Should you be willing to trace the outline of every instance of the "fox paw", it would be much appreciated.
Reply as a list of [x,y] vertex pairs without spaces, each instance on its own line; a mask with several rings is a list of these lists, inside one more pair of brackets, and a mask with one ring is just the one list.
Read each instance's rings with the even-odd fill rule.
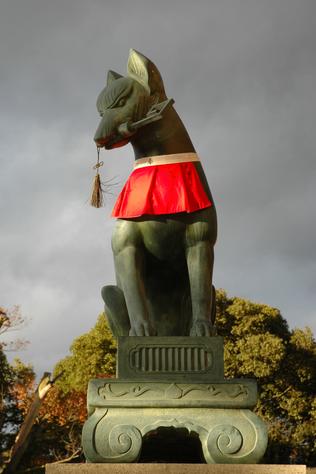
[[213,327],[210,321],[206,320],[197,320],[193,322],[190,332],[190,336],[212,336],[214,332]]
[[152,326],[150,322],[146,321],[142,321],[138,322],[135,322],[131,324],[131,328],[129,332],[129,336],[156,336],[157,333],[155,328]]

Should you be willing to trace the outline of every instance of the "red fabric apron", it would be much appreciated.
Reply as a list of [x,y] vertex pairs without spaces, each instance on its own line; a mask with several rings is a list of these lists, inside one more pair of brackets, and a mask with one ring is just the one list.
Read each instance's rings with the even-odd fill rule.
[[137,168],[132,172],[119,195],[112,212],[112,217],[123,218],[133,218],[146,215],[173,214],[183,212],[190,213],[208,207],[212,205],[203,187],[196,169],[192,161],[179,163],[156,165]]

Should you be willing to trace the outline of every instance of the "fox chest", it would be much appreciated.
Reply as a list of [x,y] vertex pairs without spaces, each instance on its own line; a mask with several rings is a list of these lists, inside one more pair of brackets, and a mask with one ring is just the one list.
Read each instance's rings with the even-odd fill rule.
[[139,223],[140,229],[142,236],[143,243],[147,251],[157,258],[161,260],[176,258],[183,252],[183,246],[186,224],[178,220],[161,218],[156,220],[150,220]]

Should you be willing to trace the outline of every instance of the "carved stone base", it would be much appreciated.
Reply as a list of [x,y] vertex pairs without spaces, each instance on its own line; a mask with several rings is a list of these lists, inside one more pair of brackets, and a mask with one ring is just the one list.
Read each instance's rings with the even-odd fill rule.
[[83,428],[82,443],[87,461],[91,463],[128,463],[137,462],[141,453],[144,438],[162,428],[171,428],[193,433],[199,438],[205,462],[211,464],[255,464],[263,457],[267,443],[267,433],[265,425],[250,409],[255,406],[257,399],[257,386],[254,380],[241,379],[227,380],[223,379],[223,342],[221,338],[151,338],[132,337],[119,339],[118,379],[99,379],[90,381],[88,392],[88,419]]
[[255,463],[259,461],[266,449],[266,435],[263,423],[249,410],[233,410],[211,409],[138,409],[132,410],[115,408],[117,409],[97,409],[85,425],[83,435],[83,444],[86,458],[88,462],[106,462],[111,463],[134,462],[138,460],[141,451],[143,436],[159,427],[166,427],[185,428],[198,434],[206,463]]

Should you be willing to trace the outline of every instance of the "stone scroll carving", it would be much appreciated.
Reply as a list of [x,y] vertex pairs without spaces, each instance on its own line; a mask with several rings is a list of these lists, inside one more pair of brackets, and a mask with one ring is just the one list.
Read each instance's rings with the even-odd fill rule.
[[142,444],[142,436],[138,428],[131,424],[124,423],[120,424],[114,424],[108,423],[106,417],[109,410],[96,410],[85,424],[83,429],[82,440],[87,462],[110,463],[124,463],[133,462],[138,458]]
[[266,448],[267,439],[265,427],[261,420],[249,410],[230,410],[229,416],[223,409],[210,409],[206,412],[202,409],[187,409],[184,415],[182,410],[167,409],[163,411],[154,408],[146,410],[136,409],[132,412],[125,410],[113,408],[96,415],[96,423],[90,425],[86,424],[84,430],[84,437],[90,440],[89,446],[85,445],[84,448],[86,457],[89,462],[117,463],[126,462],[136,462],[139,458],[142,446],[142,441],[145,435],[159,427],[185,428],[190,432],[195,432],[200,439],[206,463],[257,463],[262,456]]
[[240,384],[233,384],[229,385],[219,384],[195,384],[185,384],[181,385],[176,383],[170,384],[131,384],[121,387],[117,384],[105,383],[104,386],[99,388],[98,392],[100,396],[106,400],[125,399],[150,399],[156,396],[159,400],[166,399],[192,399],[197,397],[201,398],[201,396],[208,399],[214,398],[223,399],[245,399],[248,395],[248,389],[246,385]]

